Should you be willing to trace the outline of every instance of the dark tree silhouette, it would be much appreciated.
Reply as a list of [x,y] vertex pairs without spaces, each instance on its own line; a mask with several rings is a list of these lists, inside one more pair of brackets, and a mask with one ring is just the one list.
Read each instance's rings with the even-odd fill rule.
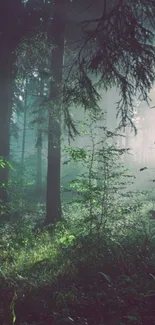
[[[143,0],[135,1],[119,0],[111,1],[105,0],[100,2],[102,3],[102,9],[94,19],[87,19],[81,23],[82,38],[77,46],[78,50],[78,54],[70,67],[69,74],[64,86],[65,95],[65,99],[68,105],[74,101],[77,105],[82,104],[85,109],[96,108],[96,102],[98,98],[96,92],[100,88],[109,89],[114,86],[117,88],[120,95],[120,100],[117,104],[118,113],[121,117],[121,126],[124,126],[130,122],[133,127],[132,118],[135,96],[137,96],[142,100],[148,101],[148,94],[153,85],[155,78],[155,54],[154,39],[155,17],[155,2],[152,0],[147,1]],[[97,76],[97,80],[94,84],[91,78],[92,74]],[[70,82],[72,76],[72,85]]]
[[[21,0],[6,0],[0,2],[0,13],[1,17],[0,22],[0,156],[4,161],[8,161],[9,157],[10,131],[10,120],[12,112],[13,88],[13,82],[16,72],[16,68],[14,64],[16,60],[17,55],[16,50],[20,42],[24,37],[29,37],[31,33],[35,35],[40,27],[43,29],[46,27],[40,22],[48,20],[50,14],[49,5],[51,9],[51,4],[46,2],[41,2],[39,5],[38,1],[29,0],[25,2]],[[7,201],[7,194],[6,187],[8,179],[8,169],[7,164],[5,168],[0,168],[0,199],[3,204]]]
[[48,159],[47,182],[47,190],[46,213],[46,224],[53,223],[57,221],[61,220],[61,199],[60,182],[61,160],[61,126],[62,102],[61,98],[62,94],[61,90],[62,86],[62,71],[63,67],[64,47],[65,36],[66,16],[66,9],[67,1],[60,2],[59,0],[55,0],[53,6],[53,18],[49,27],[48,36],[51,41],[53,45],[52,53],[51,58],[51,68],[52,78],[50,90],[49,116],[48,133]]

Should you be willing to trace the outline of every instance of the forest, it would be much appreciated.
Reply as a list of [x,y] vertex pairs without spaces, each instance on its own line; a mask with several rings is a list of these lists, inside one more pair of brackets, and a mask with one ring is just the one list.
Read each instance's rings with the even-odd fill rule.
[[0,325],[155,325],[155,126],[155,0],[0,0],[0,7]]

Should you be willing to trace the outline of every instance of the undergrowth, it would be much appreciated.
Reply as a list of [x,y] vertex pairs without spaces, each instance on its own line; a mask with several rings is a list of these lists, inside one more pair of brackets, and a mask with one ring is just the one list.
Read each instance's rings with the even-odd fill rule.
[[[68,324],[72,323],[79,324],[103,324],[107,325],[146,324],[155,324],[155,311],[154,307],[155,299],[155,227],[154,220],[148,219],[151,202],[143,205],[135,212],[130,213],[130,221],[127,214],[120,215],[120,225],[118,220],[112,224],[107,222],[106,226],[98,233],[96,229],[90,234],[84,224],[79,227],[79,222],[75,215],[80,213],[80,205],[78,211],[76,203],[70,209],[67,221],[57,224],[56,229],[44,228],[34,233],[34,222],[30,219],[24,218],[18,222],[6,224],[0,231],[1,235],[0,245],[1,253],[1,293],[10,292],[12,300],[16,292],[16,300],[14,306],[14,312],[16,316],[15,324],[21,324],[27,321],[27,324],[43,322],[43,324]],[[11,302],[7,301],[5,308],[9,314]],[[74,222],[71,222],[71,215],[74,215]],[[3,324],[3,317],[1,323]]]
[[[89,131],[91,138],[90,145],[86,148],[66,148],[67,159],[77,165],[81,173],[77,178],[72,180],[68,186],[74,193],[74,199],[70,202],[63,202],[63,221],[51,226],[43,226],[43,218],[45,207],[43,203],[39,206],[33,204],[32,209],[29,200],[25,202],[19,195],[14,202],[19,202],[17,215],[13,202],[10,208],[10,216],[8,220],[0,224],[0,324],[11,325],[29,325],[33,324],[44,325],[62,325],[66,324],[85,325],[155,325],[155,220],[150,218],[150,210],[154,209],[154,203],[147,192],[130,192],[130,186],[133,180],[132,176],[123,166],[123,156],[127,152],[113,144],[114,134],[101,125],[98,132],[103,134],[102,141],[95,141],[96,126],[92,122],[89,126]],[[87,134],[87,123],[83,123],[83,134]]]

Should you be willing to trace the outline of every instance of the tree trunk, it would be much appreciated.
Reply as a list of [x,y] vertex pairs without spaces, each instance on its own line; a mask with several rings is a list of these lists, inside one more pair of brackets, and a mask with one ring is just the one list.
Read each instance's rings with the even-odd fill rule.
[[26,139],[26,135],[27,119],[27,105],[28,95],[27,93],[28,81],[26,76],[25,86],[24,97],[24,108],[23,125],[23,131],[22,142],[22,146],[21,163],[21,183],[22,199],[22,207],[23,209],[24,197],[24,182],[25,168],[24,164],[25,158],[25,151]]
[[[108,119],[107,112],[107,94],[105,91],[104,98],[104,107],[105,107],[103,111],[104,114],[103,117],[100,122],[99,127],[104,128],[106,129],[101,129],[99,134],[98,137],[97,141],[99,142],[99,146],[98,150],[101,151],[104,149],[102,148],[107,146],[106,141],[106,131],[105,131],[107,128],[107,117]],[[98,156],[97,167],[97,186],[100,187],[102,186],[104,177],[103,172],[103,159],[102,155],[100,155]],[[103,142],[104,140],[104,144],[103,146]]]
[[49,109],[48,141],[48,158],[47,181],[47,190],[46,213],[46,218],[45,223],[47,224],[54,223],[61,220],[62,215],[61,210],[61,186],[60,182],[61,164],[61,107],[62,103],[60,99],[62,95],[61,93],[62,73],[64,50],[64,46],[65,28],[66,20],[65,16],[66,8],[66,0],[55,0],[53,6],[53,18],[51,21],[51,25],[49,29],[49,37],[54,45],[54,49],[52,50],[51,67],[52,77],[53,79],[51,83],[50,92],[50,96],[51,106]]
[[[15,55],[14,50],[18,43],[18,39],[20,34],[18,26],[17,29],[17,35],[16,32],[17,21],[19,18],[19,13],[21,9],[22,2],[21,0],[17,0],[13,2],[10,0],[0,1],[0,11],[1,15],[0,24],[0,157],[7,161],[9,160],[10,142],[10,122],[12,110],[13,89],[12,85],[13,81],[13,64],[15,60]],[[6,190],[8,179],[8,165],[4,169],[0,168],[0,205],[5,204],[8,200],[7,190]],[[5,187],[1,185],[5,183]]]
[[[5,43],[1,44],[2,47],[0,53],[0,158],[4,159],[4,161],[9,161],[10,139],[10,123],[12,104],[12,66],[13,68],[12,61],[12,54],[9,48],[5,47]],[[5,168],[0,168],[0,202],[3,206],[7,201],[7,192],[6,188],[8,180],[8,167],[7,164]],[[5,183],[5,188],[4,186]]]
[[24,168],[25,152],[26,137],[26,133],[27,119],[27,89],[28,85],[27,80],[26,78],[25,86],[24,97],[25,97],[24,100],[24,109],[23,126],[23,132],[22,143],[22,147],[21,164],[21,168],[22,178],[22,182],[23,184],[24,174]]
[[[42,143],[43,139],[42,128],[40,121],[37,125],[37,146],[36,144],[37,150],[37,167],[36,184],[36,188],[38,195],[41,191],[42,187]],[[44,90],[44,84],[43,77],[40,77],[40,98],[41,102],[43,100]],[[39,121],[42,117],[42,108],[40,112],[40,109],[38,115]]]
[[37,136],[37,169],[36,186],[37,192],[41,192],[40,191],[42,187],[42,132],[40,128],[39,127],[38,125]]

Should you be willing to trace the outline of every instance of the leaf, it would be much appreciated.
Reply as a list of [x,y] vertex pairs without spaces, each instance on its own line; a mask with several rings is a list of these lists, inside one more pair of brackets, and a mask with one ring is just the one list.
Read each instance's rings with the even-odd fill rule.
[[155,276],[154,275],[150,273],[150,275],[155,281]]
[[147,169],[147,167],[144,167],[139,170],[142,171],[143,171]]
[[13,163],[7,162],[8,167],[12,170],[15,171],[15,169],[12,164]]
[[68,319],[70,322],[71,323],[75,322],[73,318],[69,317],[68,318]]
[[106,280],[110,283],[112,282],[110,277],[106,274],[102,272],[97,272],[102,275],[103,275]]
[[15,307],[14,309],[15,305],[15,301],[17,300],[17,295],[15,290],[14,295],[11,302],[10,307],[10,311],[12,318],[12,323],[15,324],[16,320]]

